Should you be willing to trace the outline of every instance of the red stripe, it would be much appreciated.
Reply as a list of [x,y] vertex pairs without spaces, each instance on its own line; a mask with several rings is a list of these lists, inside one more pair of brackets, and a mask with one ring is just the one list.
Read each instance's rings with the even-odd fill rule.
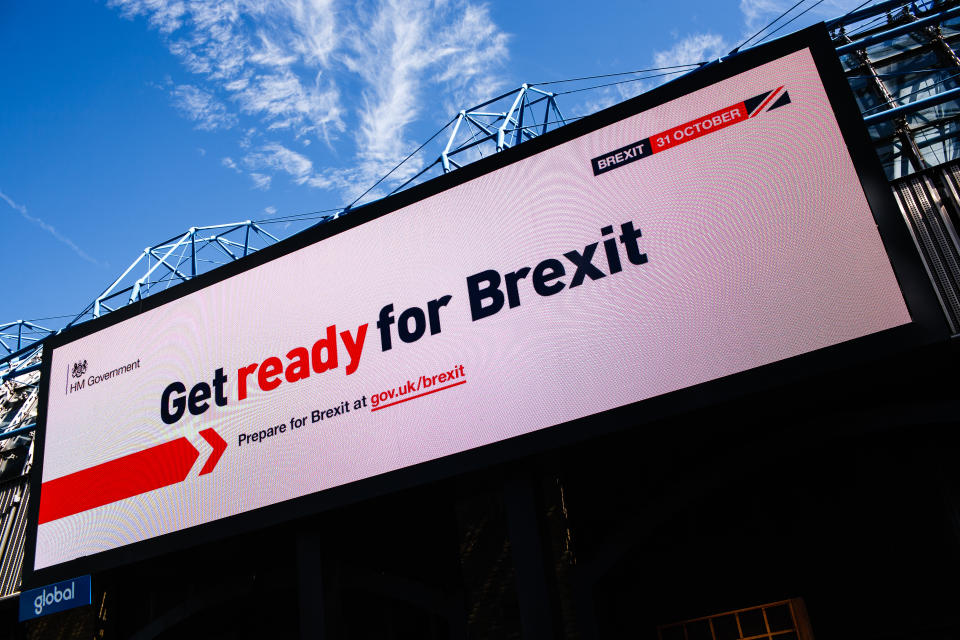
[[375,408],[372,408],[371,411],[376,411],[393,406],[440,391],[464,384],[467,382],[464,380],[459,382],[425,392],[414,396],[408,397],[403,399],[389,404],[381,405]]
[[40,494],[39,525],[183,481],[199,456],[198,450],[185,438],[181,438],[43,483]]
[[[658,153],[743,121],[748,118],[745,105],[741,102],[664,131],[649,138],[651,145],[651,153]],[[719,118],[719,124],[715,123],[714,118]],[[659,140],[665,140],[666,144],[660,144]],[[702,125],[707,122],[707,129]]]
[[757,115],[763,111],[764,109],[779,93],[785,86],[781,86],[774,90],[771,94],[763,103],[750,117]]

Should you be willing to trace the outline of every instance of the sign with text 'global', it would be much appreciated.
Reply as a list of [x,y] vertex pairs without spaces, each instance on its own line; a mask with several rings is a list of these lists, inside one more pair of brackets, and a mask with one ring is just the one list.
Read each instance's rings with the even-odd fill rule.
[[19,596],[19,618],[21,622],[83,606],[90,605],[92,601],[91,575],[84,575],[54,584],[47,585],[39,588],[22,591]]
[[44,442],[33,568],[45,569],[496,443],[910,323],[905,302],[811,50],[801,48],[644,110],[556,141],[527,157],[505,155],[498,165],[395,209],[350,224],[319,241],[279,250],[261,263],[158,304],[56,343],[48,352]]

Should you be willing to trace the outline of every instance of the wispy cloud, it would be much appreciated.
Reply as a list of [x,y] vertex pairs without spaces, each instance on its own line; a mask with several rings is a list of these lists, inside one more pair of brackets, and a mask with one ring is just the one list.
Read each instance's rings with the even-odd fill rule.
[[0,189],[0,199],[4,200],[11,208],[20,213],[23,218],[37,226],[51,235],[58,241],[70,248],[77,256],[86,261],[99,266],[101,263],[82,250],[78,245],[69,238],[60,233],[57,229],[40,218],[30,215],[26,206],[16,202]]
[[793,3],[788,4],[779,0],[740,0],[739,6],[744,18],[745,29],[753,34],[755,32],[792,5]]
[[175,106],[188,118],[194,121],[197,129],[208,131],[233,128],[237,123],[237,117],[228,111],[225,105],[219,101],[210,93],[191,85],[178,85],[171,93]]
[[[336,87],[323,78],[324,66],[330,62],[330,54],[338,41],[335,27],[337,14],[329,0],[246,1],[238,0],[197,0],[187,3],[176,0],[110,0],[109,5],[118,8],[124,17],[146,16],[149,24],[162,34],[170,51],[177,56],[188,70],[205,80],[209,90],[236,102],[241,110],[275,129],[288,129],[297,135],[326,134],[327,130],[341,131],[344,126]],[[302,66],[312,67],[307,74],[298,72]]]
[[[397,163],[420,142],[412,128],[428,123],[441,124],[435,101],[427,112],[425,97],[438,94],[452,96],[457,108],[472,100],[488,97],[500,87],[499,75],[508,56],[508,37],[494,22],[486,6],[467,0],[372,0],[355,4],[334,4],[333,0],[108,0],[125,18],[146,18],[148,25],[160,33],[168,48],[194,76],[194,81],[174,88],[176,107],[203,130],[224,130],[240,125],[237,143],[246,152],[241,163],[228,168],[243,167],[258,188],[268,188],[271,177],[284,176],[303,186],[336,190],[349,197],[363,190]],[[413,165],[393,176],[393,183],[403,180],[420,167]],[[310,157],[289,150],[296,141],[303,152],[310,148]],[[315,162],[328,155],[319,171]]]
[[267,190],[271,187],[272,177],[268,175],[256,172],[251,172],[250,177],[254,184],[254,188],[261,190]]
[[681,38],[671,47],[654,53],[653,60],[655,67],[667,67],[697,63],[715,59],[728,52],[732,46],[721,36],[713,33],[697,33]]
[[[355,167],[328,176],[335,183],[353,184],[359,190],[391,170],[416,144],[406,137],[408,127],[420,116],[427,88],[438,85],[460,95],[464,102],[478,98],[476,86],[486,98],[500,87],[492,70],[507,57],[508,36],[500,31],[492,21],[486,8],[465,3],[406,0],[387,0],[371,11],[361,15],[349,34],[350,50],[343,60],[347,67],[365,81],[356,136],[357,162]],[[417,162],[410,162],[393,175],[395,181],[405,180],[422,168]]]
[[313,162],[305,156],[276,143],[261,146],[257,151],[247,154],[243,159],[244,165],[249,169],[258,171],[283,172],[287,174],[298,184],[302,184],[309,180],[313,171]]

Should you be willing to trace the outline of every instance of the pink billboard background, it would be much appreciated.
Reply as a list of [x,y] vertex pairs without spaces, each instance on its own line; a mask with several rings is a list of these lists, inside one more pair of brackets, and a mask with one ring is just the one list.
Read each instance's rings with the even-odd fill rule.
[[[593,132],[53,350],[42,479],[45,483],[185,436],[201,454],[184,481],[38,525],[35,570],[548,427],[908,323],[906,307],[811,56],[805,49]],[[556,257],[572,271],[562,254],[601,241],[593,262],[607,272],[600,229],[630,221],[643,232],[637,243],[649,261],[632,266],[620,247],[624,270],[544,298],[533,291],[529,276],[518,285],[521,305],[472,321],[465,279],[488,268],[503,274]],[[237,400],[237,369],[312,346],[334,323],[338,332],[369,325],[357,372],[346,376],[347,354],[339,344],[339,367],[264,393],[251,376],[249,398]],[[595,177],[590,159],[783,85],[792,103]],[[172,382],[207,382],[223,367],[229,403],[166,425],[160,418],[161,393]],[[383,305],[394,304],[394,316],[445,295],[452,297],[440,313],[441,330],[405,344],[392,326],[392,350],[382,351],[376,321]],[[374,395],[461,366],[465,383],[372,412]],[[139,360],[140,368],[71,394],[64,387],[73,363],[86,360],[91,375]],[[303,427],[239,447],[238,438],[296,418],[308,417]],[[228,444],[212,472],[198,474],[211,449],[199,433],[213,428]],[[309,416],[348,401],[352,411],[313,423]]]

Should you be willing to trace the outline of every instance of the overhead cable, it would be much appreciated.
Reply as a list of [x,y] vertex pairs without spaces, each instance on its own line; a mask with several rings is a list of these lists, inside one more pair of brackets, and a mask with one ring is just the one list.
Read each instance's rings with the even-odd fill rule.
[[778,28],[764,35],[756,44],[763,42],[814,8],[823,2],[825,0],[819,0],[809,7],[778,27]]
[[732,55],[736,53],[755,38],[778,22],[794,9],[806,0],[798,0],[795,4],[775,18],[775,19],[751,36],[745,40],[739,45],[730,51],[728,55]]
[[301,213],[255,220],[253,222],[257,224],[264,224],[294,221],[301,219],[307,220],[319,217],[323,217],[327,214],[343,211],[344,207],[333,208]]
[[702,62],[694,63],[649,68],[622,72],[596,75],[534,83],[528,83],[532,86],[542,86],[552,84],[564,83],[587,80],[596,79],[641,73],[647,73],[655,71],[661,71],[702,66]]
[[72,313],[67,315],[50,316],[46,317],[36,318],[25,320],[24,322],[32,323],[45,320],[56,319],[60,319],[68,317],[72,317]]
[[345,211],[350,209],[366,195],[397,170],[401,166],[433,140],[453,123],[456,118],[452,118],[446,123],[416,149],[409,154],[388,172],[378,180],[346,207],[344,209]]
[[645,80],[654,78],[667,76],[690,71],[690,69],[684,69],[646,76],[608,83],[558,92],[556,95],[564,95],[601,88]]
[[877,0],[867,0],[850,11],[849,11],[836,20],[840,21],[863,8],[872,2],[874,2]]

